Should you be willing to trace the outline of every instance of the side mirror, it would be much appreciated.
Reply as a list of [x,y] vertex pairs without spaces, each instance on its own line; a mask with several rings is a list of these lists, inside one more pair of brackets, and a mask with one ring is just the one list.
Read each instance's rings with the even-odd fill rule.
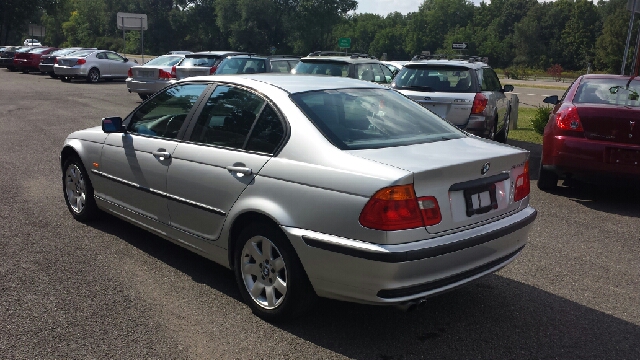
[[123,58],[124,62],[128,62],[130,60],[126,57]]
[[559,100],[557,95],[547,96],[543,101],[543,103],[546,103],[554,105],[558,104]]
[[513,92],[514,88],[514,86],[512,85],[504,85],[503,92]]
[[102,119],[102,128],[103,132],[108,133],[124,133],[125,131],[122,124],[124,120],[120,117],[108,117]]

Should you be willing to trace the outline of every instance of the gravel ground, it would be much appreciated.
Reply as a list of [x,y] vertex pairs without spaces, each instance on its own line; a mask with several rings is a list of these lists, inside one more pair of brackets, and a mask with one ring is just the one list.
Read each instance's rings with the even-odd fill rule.
[[[429,300],[421,310],[405,313],[393,308],[365,306],[322,299],[312,313],[293,323],[275,326],[257,319],[241,301],[231,271],[109,215],[88,225],[75,222],[66,209],[62,195],[58,153],[67,133],[98,124],[103,116],[126,116],[139,102],[138,96],[127,93],[123,82],[88,84],[83,82],[65,83],[35,74],[0,72],[0,358],[216,358],[220,359],[303,358],[412,359],[416,358],[461,359],[640,359],[640,186],[636,184],[612,184],[607,187],[560,188],[555,194],[539,192],[532,181],[532,203],[540,212],[532,227],[528,246],[513,264],[468,286]],[[540,146],[517,143],[532,150],[532,168],[538,166]]]

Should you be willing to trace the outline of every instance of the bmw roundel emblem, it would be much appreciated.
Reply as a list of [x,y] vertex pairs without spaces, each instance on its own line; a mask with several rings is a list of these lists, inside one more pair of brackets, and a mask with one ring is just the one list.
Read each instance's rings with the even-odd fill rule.
[[489,171],[490,167],[490,163],[488,162],[487,162],[482,166],[481,170],[481,174],[484,175]]

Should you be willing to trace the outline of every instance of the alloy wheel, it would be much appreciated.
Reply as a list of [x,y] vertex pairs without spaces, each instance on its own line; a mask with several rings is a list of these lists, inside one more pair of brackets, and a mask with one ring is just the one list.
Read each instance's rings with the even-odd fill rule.
[[70,207],[75,213],[80,214],[84,210],[86,202],[86,188],[83,176],[80,170],[76,164],[70,164],[65,173],[65,190]]
[[281,253],[278,249],[268,238],[259,235],[251,238],[245,243],[242,253],[240,268],[245,287],[254,302],[264,309],[274,309],[280,305],[284,300],[287,293],[288,275],[286,265]]

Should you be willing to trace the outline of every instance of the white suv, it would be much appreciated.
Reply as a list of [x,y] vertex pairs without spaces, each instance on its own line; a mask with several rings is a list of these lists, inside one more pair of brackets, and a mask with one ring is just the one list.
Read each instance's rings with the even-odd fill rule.
[[24,46],[42,46],[42,45],[39,40],[35,39],[26,39],[24,42]]

